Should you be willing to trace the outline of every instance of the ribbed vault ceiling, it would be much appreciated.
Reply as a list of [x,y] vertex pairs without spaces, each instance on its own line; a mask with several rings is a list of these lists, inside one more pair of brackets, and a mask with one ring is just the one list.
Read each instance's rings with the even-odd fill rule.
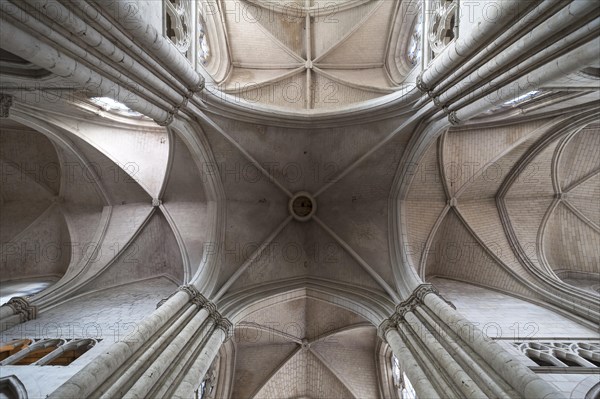
[[315,398],[377,398],[378,394],[375,358],[377,340],[374,327],[360,317],[340,308],[309,298],[304,298],[283,303],[255,312],[238,324],[235,335],[236,349],[235,380],[232,397],[279,399],[304,397]]
[[441,276],[486,286],[531,298],[537,297],[528,288],[528,267],[533,267],[547,275],[560,278],[595,295],[599,293],[587,282],[598,280],[600,260],[596,249],[600,247],[597,198],[600,187],[600,153],[598,124],[575,123],[572,127],[562,128],[555,119],[541,119],[528,123],[503,127],[474,127],[448,130],[426,153],[412,184],[412,189],[404,205],[407,218],[408,246],[407,254],[424,278]]
[[[16,100],[8,120],[2,119],[0,163],[10,176],[20,173],[17,166],[31,160],[40,165],[59,163],[60,178],[4,180],[0,193],[3,221],[0,232],[4,255],[7,244],[53,240],[96,244],[99,250],[92,263],[83,252],[72,251],[55,261],[24,268],[21,257],[2,264],[10,279],[27,270],[27,278],[63,274],[65,279],[40,296],[42,306],[84,293],[153,278],[166,278],[175,285],[194,283],[228,317],[236,317],[244,306],[253,306],[272,287],[308,287],[331,302],[341,299],[330,292],[343,292],[346,302],[338,307],[312,297],[274,302],[237,320],[234,397],[271,398],[379,398],[374,321],[365,316],[375,302],[387,317],[401,300],[400,288],[411,265],[424,281],[438,276],[488,287],[535,301],[546,298],[532,275],[575,285],[573,301],[597,300],[596,288],[583,280],[599,276],[600,216],[597,200],[600,196],[600,130],[590,110],[592,80],[584,77],[580,93],[565,95],[567,83],[545,87],[560,92],[529,110],[513,106],[443,131],[428,131],[442,112],[418,93],[410,100],[345,122],[324,112],[317,118],[286,118],[283,108],[313,115],[320,110],[340,110],[401,91],[404,80],[391,78],[386,62],[408,36],[398,31],[398,1],[354,0],[335,2],[301,0],[286,7],[266,1],[234,0],[222,2],[224,28],[230,67],[217,89],[247,103],[265,105],[274,118],[253,124],[235,114],[238,109],[212,109],[210,101],[192,115],[182,111],[167,129],[146,121],[126,122],[88,104],[29,105]],[[315,199],[316,215],[304,223],[291,217],[288,202],[299,191]],[[427,149],[411,171],[412,182],[395,180],[405,155],[419,146]],[[362,317],[348,310],[352,295],[360,298]],[[86,174],[69,175],[68,165],[77,164]],[[406,196],[394,202],[400,184],[408,187]]]
[[[334,2],[304,0],[296,2],[278,2],[233,0],[223,2],[223,14],[231,60],[231,68],[227,77],[217,85],[219,90],[252,104],[259,104],[295,110],[323,110],[342,107],[386,95],[399,90],[400,86],[392,81],[385,64],[390,45],[394,17],[399,1],[353,0]],[[415,16],[409,15],[404,23],[411,25]]]

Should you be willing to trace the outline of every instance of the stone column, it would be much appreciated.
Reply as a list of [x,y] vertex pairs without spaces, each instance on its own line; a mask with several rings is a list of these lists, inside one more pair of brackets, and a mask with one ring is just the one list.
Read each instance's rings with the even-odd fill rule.
[[452,71],[477,50],[483,47],[502,29],[514,21],[515,17],[528,4],[519,0],[505,0],[500,2],[496,3],[499,8],[499,18],[490,19],[483,16],[477,21],[472,30],[468,35],[460,35],[455,42],[451,44],[436,58],[431,63],[421,74],[418,79],[417,84],[418,88],[424,92],[429,91],[442,79],[446,76],[448,71]]
[[450,376],[451,380],[455,382],[462,395],[466,397],[485,397],[484,392],[478,387],[476,383],[462,368],[456,361],[453,352],[446,349],[432,333],[429,329],[430,326],[426,325],[411,311],[407,310],[403,316],[404,320],[410,325],[412,330],[419,339],[432,354],[437,355],[437,360],[444,368],[446,374]]
[[427,289],[422,291],[422,301],[428,309],[432,311],[447,328],[451,329],[466,344],[485,360],[499,377],[508,383],[521,397],[532,398],[559,398],[563,397],[554,387],[539,377],[526,366],[507,352],[507,351],[494,341],[485,336],[483,332],[476,328],[455,310],[444,301],[434,289]]
[[66,79],[80,87],[93,90],[96,95],[101,96],[107,95],[114,99],[123,103],[132,109],[152,118],[159,123],[170,123],[173,115],[124,87],[120,84],[107,78],[95,70],[91,69],[85,64],[77,59],[42,41],[38,38],[19,27],[17,22],[13,23],[6,19],[0,19],[0,44],[4,49],[25,59],[36,65],[44,68],[57,75]]
[[388,319],[381,325],[378,330],[380,337],[386,341],[390,346],[393,352],[398,358],[402,360],[403,367],[410,381],[421,397],[434,399],[442,397],[436,391],[429,378],[411,352],[404,343],[397,329],[396,324]]
[[[451,112],[458,122],[467,120],[475,116],[507,101],[514,99],[516,93],[526,93],[531,91],[540,89],[544,83],[550,82],[555,79],[577,72],[582,68],[586,66],[593,65],[597,60],[600,41],[599,37],[594,37],[593,39],[566,53],[543,64],[537,68],[524,75],[519,77],[504,85],[483,97]],[[477,90],[482,91],[488,89],[498,87],[498,82],[490,81]],[[597,20],[587,25],[588,26],[597,25]],[[569,41],[568,37],[562,41]]]
[[200,309],[193,317],[168,343],[168,345],[163,345],[162,348],[156,348],[156,351],[161,351],[160,355],[150,364],[146,365],[146,369],[133,385],[123,397],[125,399],[144,398],[161,378],[169,367],[171,367],[173,362],[177,361],[187,344],[201,327],[213,310],[209,306],[205,306],[208,302],[196,304]]
[[48,397],[59,399],[89,397],[109,398],[120,397],[130,399],[153,397],[171,397],[179,395],[186,398],[193,397],[194,390],[198,387],[233,325],[228,320],[220,315],[214,304],[207,299],[193,286],[183,286],[165,301],[160,302],[157,309],[147,318],[141,322],[138,331],[130,342],[119,342],[113,345],[56,390]]
[[381,324],[379,328],[380,336],[385,337],[392,350],[404,365],[407,374],[419,396],[430,398],[440,397],[447,398],[478,397],[511,398],[531,397],[540,398],[561,398],[562,396],[556,389],[532,372],[529,368],[513,357],[495,342],[488,338],[471,323],[463,317],[447,302],[442,298],[431,284],[421,284],[408,299],[397,306],[395,313]]
[[194,287],[185,286],[181,288],[149,316],[139,323],[139,329],[125,341],[120,341],[113,344],[108,350],[97,357],[53,392],[48,398],[55,399],[80,398],[94,396],[98,396],[97,389],[106,381],[144,345],[164,326],[190,302],[191,296],[196,294]]
[[208,371],[221,346],[228,338],[231,334],[232,324],[225,317],[214,321],[214,328],[209,338],[185,375],[172,397],[173,398],[187,399],[194,396],[194,391],[198,388],[201,383],[203,378]]
[[37,312],[37,308],[33,305],[24,297],[13,297],[5,304],[0,307],[0,331],[3,331],[13,326],[36,318]]

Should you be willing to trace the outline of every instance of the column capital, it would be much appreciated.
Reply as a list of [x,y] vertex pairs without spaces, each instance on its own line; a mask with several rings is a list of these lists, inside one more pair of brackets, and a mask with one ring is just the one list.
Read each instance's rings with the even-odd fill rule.
[[[396,306],[395,313],[391,317],[397,318],[399,322],[404,319],[405,314],[414,310],[418,306],[424,304],[424,299],[426,295],[430,294],[434,294],[444,300],[446,299],[442,298],[437,289],[431,284],[427,283],[423,283],[418,286],[407,299],[403,301]],[[447,301],[451,306],[453,306],[452,304]]]
[[155,119],[154,121],[160,126],[166,126],[170,125],[173,121],[175,112],[168,112],[167,118],[164,120],[159,120]]
[[[192,303],[198,306],[198,308],[209,307],[210,305],[215,306],[205,297],[201,294],[199,293],[191,299]],[[209,310],[210,312],[210,308],[209,308]]]
[[189,91],[193,92],[191,93],[193,94],[188,97],[192,97],[192,95],[203,90],[205,87],[205,80],[201,75],[200,78],[198,82],[193,86],[189,87]]
[[217,329],[221,329],[225,334],[225,340],[223,341],[227,341],[232,335],[233,337],[233,323],[229,320],[226,318],[221,316],[216,322],[215,328]]
[[408,302],[403,302],[403,303],[396,306],[396,313],[395,313],[399,319],[400,320],[404,320],[404,317],[406,313],[414,311],[418,304],[416,300],[413,298]]
[[0,94],[0,118],[8,118],[9,116],[9,110],[13,104],[13,97],[10,95],[4,94]]
[[387,342],[386,336],[387,332],[391,329],[397,329],[398,319],[396,312],[388,318],[382,321],[382,323],[378,326],[377,331],[377,335],[385,342]]
[[205,302],[209,301],[192,285],[184,285],[177,288],[178,289],[170,294],[169,296],[163,299],[158,302],[156,307],[157,309],[176,294],[182,291],[186,293],[190,298],[193,303],[197,304],[201,307],[203,307]]
[[455,125],[459,125],[461,122],[462,121],[458,118],[457,113],[456,111],[450,111],[448,114],[448,119],[451,124],[457,126]]
[[220,319],[222,317],[220,313],[219,313],[215,304],[209,301],[207,301],[203,304],[203,308],[207,310],[209,314],[208,318],[212,318],[216,324]]
[[193,299],[198,296],[201,295],[200,293],[195,286],[191,285],[188,284],[188,285],[179,286],[178,291],[183,291],[187,293],[190,297],[190,299]]
[[423,283],[425,284],[421,284],[414,290],[413,294],[420,303],[423,303],[424,297],[428,294],[432,293],[438,295],[439,297],[439,293],[438,291],[433,285],[428,283]]
[[416,86],[421,92],[426,93],[432,90],[422,81],[423,71],[421,71],[421,73],[417,76],[416,81]]
[[11,308],[15,314],[20,316],[22,322],[35,319],[37,315],[37,307],[33,305],[24,297],[13,297],[3,306],[7,306]]

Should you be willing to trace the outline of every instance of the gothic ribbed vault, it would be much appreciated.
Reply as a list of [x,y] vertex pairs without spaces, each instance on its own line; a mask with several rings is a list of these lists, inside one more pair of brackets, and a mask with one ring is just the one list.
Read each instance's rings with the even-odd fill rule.
[[[5,383],[34,397],[67,398],[91,397],[347,398],[405,398],[415,387],[418,397],[584,397],[593,387],[600,360],[598,321],[600,317],[600,143],[599,96],[600,10],[594,1],[517,1],[487,2],[371,0],[320,1],[182,0],[116,2],[47,0],[1,0],[0,5],[0,213],[2,324],[2,373],[13,376]],[[33,358],[37,346],[54,355],[80,344],[90,345],[68,367],[48,368],[49,358]],[[18,364],[19,345],[26,347],[32,367]]]

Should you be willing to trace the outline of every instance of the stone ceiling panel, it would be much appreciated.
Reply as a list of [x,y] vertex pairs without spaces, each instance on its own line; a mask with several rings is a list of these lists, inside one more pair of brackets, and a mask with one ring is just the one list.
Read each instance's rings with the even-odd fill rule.
[[568,195],[567,201],[574,206],[577,210],[581,212],[594,223],[598,226],[600,226],[600,206],[598,203],[600,196],[600,173],[590,178],[590,179],[571,190]]
[[343,379],[351,391],[355,393],[356,397],[363,399],[380,397],[378,389],[378,377],[376,372],[375,355],[378,338],[374,327],[368,327],[349,330],[331,336],[322,341],[316,343],[310,347],[322,360],[328,364],[335,373]]
[[559,167],[560,182],[563,189],[571,186],[590,173],[600,170],[600,124],[592,124],[587,126],[573,137],[569,141],[561,156]]
[[368,64],[379,63],[383,65],[386,49],[393,12],[397,3],[394,1],[379,1],[374,8],[363,21],[360,25],[354,27],[350,35],[343,37],[336,47],[317,58],[320,64],[343,64],[347,65],[360,64]]

